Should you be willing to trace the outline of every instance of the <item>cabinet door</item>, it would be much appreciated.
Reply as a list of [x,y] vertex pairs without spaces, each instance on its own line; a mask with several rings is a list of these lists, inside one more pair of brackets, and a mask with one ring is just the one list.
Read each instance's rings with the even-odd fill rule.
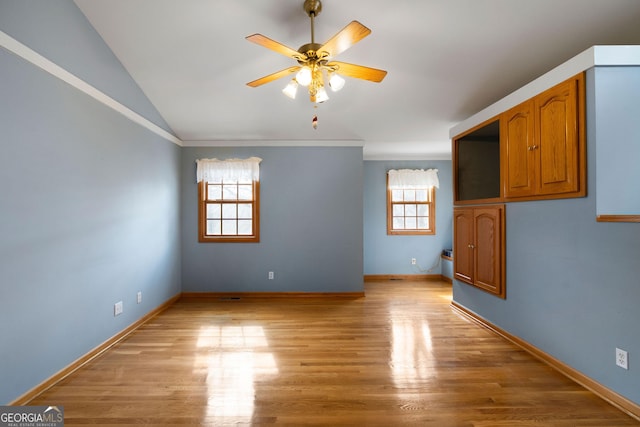
[[537,166],[535,153],[533,102],[527,101],[504,113],[501,117],[501,130],[503,165],[504,197],[520,197],[534,195],[536,191],[536,182],[535,178]]
[[474,224],[475,232],[474,250],[475,254],[474,273],[474,284],[479,287],[499,296],[504,297],[504,222],[504,210],[502,206],[492,206],[484,208],[475,208],[473,220]]
[[472,284],[474,271],[473,262],[474,251],[472,246],[474,238],[473,227],[473,208],[454,208],[453,220],[454,224],[454,240],[453,244],[454,248],[454,278],[458,280]]
[[539,158],[540,166],[538,177],[538,193],[542,195],[575,192],[579,190],[579,177],[578,106],[578,79],[571,79],[542,93],[534,98],[535,106],[537,138],[536,152]]

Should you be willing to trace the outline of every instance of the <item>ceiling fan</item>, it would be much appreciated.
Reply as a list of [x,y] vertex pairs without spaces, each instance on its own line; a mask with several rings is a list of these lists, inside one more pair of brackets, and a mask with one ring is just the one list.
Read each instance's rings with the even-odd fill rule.
[[299,85],[308,87],[311,102],[321,103],[329,99],[324,82],[326,76],[330,88],[334,91],[340,90],[344,85],[345,81],[340,75],[376,82],[381,82],[388,73],[383,70],[332,60],[338,55],[371,33],[369,28],[354,20],[323,44],[316,43],[314,33],[314,19],[322,10],[321,0],[305,0],[303,6],[304,10],[311,20],[311,42],[302,46],[297,51],[291,48],[260,34],[255,34],[245,37],[250,41],[296,60],[299,65],[290,67],[247,83],[251,87],[257,87],[283,77],[296,73],[295,77],[290,82],[283,90],[283,94],[295,99],[296,92]]

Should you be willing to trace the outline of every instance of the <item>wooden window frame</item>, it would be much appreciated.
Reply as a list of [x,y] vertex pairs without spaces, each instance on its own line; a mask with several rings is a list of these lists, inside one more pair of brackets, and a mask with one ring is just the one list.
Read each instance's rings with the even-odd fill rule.
[[[253,194],[252,207],[252,223],[253,235],[210,235],[206,234],[207,226],[207,218],[206,211],[208,202],[207,197],[207,187],[208,182],[202,180],[198,185],[198,226],[199,242],[206,243],[258,243],[260,240],[260,221],[259,214],[260,210],[259,195],[260,194],[259,181],[252,181]],[[222,200],[217,200],[216,203],[237,204],[246,202],[241,200],[228,201]]]
[[430,229],[420,229],[398,230],[393,229],[393,204],[406,204],[404,203],[392,202],[392,191],[389,187],[389,179],[387,174],[387,235],[436,235],[436,219],[435,214],[436,194],[435,187],[428,188],[424,188],[430,192],[430,202],[409,202],[412,204],[424,204],[429,206],[429,221]]

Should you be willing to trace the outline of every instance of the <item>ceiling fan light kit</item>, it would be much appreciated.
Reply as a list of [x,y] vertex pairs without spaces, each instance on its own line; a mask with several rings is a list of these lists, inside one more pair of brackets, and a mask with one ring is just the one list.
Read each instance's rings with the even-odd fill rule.
[[315,42],[314,27],[314,18],[322,11],[322,4],[320,0],[305,0],[303,7],[311,22],[311,42],[302,46],[297,51],[291,48],[260,34],[254,34],[246,37],[247,40],[294,59],[298,62],[298,66],[289,67],[246,84],[251,87],[256,87],[295,73],[294,77],[281,92],[290,98],[295,99],[298,87],[302,86],[307,88],[310,100],[314,103],[322,103],[329,99],[325,86],[325,78],[330,88],[335,92],[343,88],[345,84],[344,76],[367,80],[374,82],[381,82],[386,75],[386,71],[353,64],[334,61],[334,57],[343,52],[371,33],[371,30],[357,21],[353,21],[322,45]]

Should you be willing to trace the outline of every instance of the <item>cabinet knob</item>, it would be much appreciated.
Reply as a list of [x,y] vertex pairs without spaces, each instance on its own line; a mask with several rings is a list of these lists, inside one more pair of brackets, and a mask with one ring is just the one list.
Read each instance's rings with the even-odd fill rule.
[[474,249],[475,247],[475,245],[471,244],[470,245],[469,243],[468,248]]

